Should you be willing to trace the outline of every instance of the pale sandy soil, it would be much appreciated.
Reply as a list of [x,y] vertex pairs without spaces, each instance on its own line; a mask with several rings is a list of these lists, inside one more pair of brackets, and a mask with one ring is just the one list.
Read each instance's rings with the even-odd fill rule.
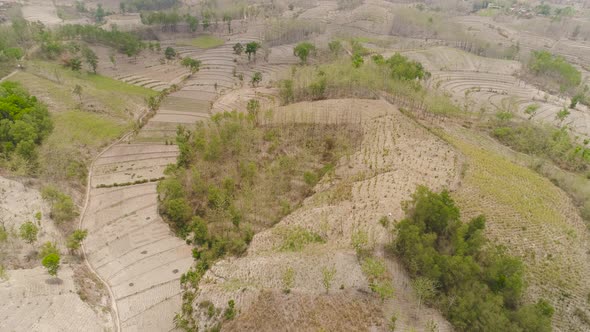
[[[0,330],[13,331],[79,331],[83,329],[90,331],[99,331],[110,330],[110,314],[81,300],[78,294],[80,287],[76,280],[87,282],[85,278],[74,274],[73,268],[80,268],[75,260],[72,265],[68,263],[71,259],[62,255],[63,263],[59,271],[59,280],[50,277],[40,263],[36,251],[41,244],[50,241],[55,242],[62,253],[66,252],[64,237],[49,217],[49,208],[38,191],[14,180],[0,178],[0,220],[9,233],[8,241],[0,244],[0,262],[7,270],[7,280],[0,280]],[[28,220],[38,224],[40,229],[37,242],[34,247],[23,242],[17,235],[20,225]],[[41,221],[37,221],[34,215],[38,212],[42,213]],[[108,299],[98,297],[97,301],[101,301],[107,306]]]

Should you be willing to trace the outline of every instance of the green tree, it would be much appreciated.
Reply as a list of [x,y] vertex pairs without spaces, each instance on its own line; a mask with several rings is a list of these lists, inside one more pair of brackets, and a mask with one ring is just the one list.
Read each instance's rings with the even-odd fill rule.
[[104,18],[106,15],[106,14],[102,6],[102,4],[98,4],[95,13],[95,19],[97,23],[99,23],[103,22]]
[[42,259],[42,264],[47,270],[49,275],[54,276],[52,277],[57,277],[58,272],[60,265],[60,255],[56,253],[50,253]]
[[338,40],[334,40],[330,42],[329,42],[328,46],[330,51],[334,56],[338,56],[342,51],[343,50],[342,43]]
[[336,269],[334,267],[330,268],[326,267],[322,267],[322,282],[327,294],[328,294],[332,284],[334,277],[336,273]]
[[27,243],[33,245],[37,240],[39,229],[33,222],[27,221],[20,226],[19,230],[19,234],[22,239]]
[[65,64],[65,67],[69,68],[73,71],[79,72],[81,70],[82,66],[82,62],[80,58],[76,57],[75,57],[65,61],[64,66]]
[[357,231],[352,233],[351,238],[351,244],[352,246],[355,250],[357,257],[360,258],[364,257],[368,252],[370,250],[369,245],[369,240],[367,232],[363,230],[359,230]]
[[244,48],[242,44],[238,42],[233,47],[234,54],[240,56],[244,50]]
[[59,251],[55,242],[48,242],[50,241],[46,242],[40,247],[39,253],[39,257],[42,258],[50,254],[59,254]]
[[175,58],[176,56],[176,51],[171,47],[167,47],[165,50],[165,58],[169,60],[171,60]]
[[364,60],[362,56],[358,54],[355,54],[352,58],[352,64],[354,68],[359,68],[364,62]]
[[223,22],[226,22],[228,27],[228,33],[231,33],[231,28],[232,16],[229,14],[227,13],[223,15]]
[[249,118],[254,122],[252,123],[258,124],[258,118],[260,107],[260,102],[256,99],[250,99],[247,104],[247,110]]
[[199,60],[193,59],[189,57],[185,57],[181,62],[182,65],[190,69],[191,73],[192,74],[193,74],[199,71],[201,63],[201,61]]
[[562,122],[571,114],[569,110],[566,108],[564,108],[557,112],[557,113],[555,118],[561,122]]
[[95,75],[98,65],[98,57],[92,49],[88,48],[84,48],[82,51],[84,57],[86,62],[90,67]]
[[189,14],[187,14],[185,18],[185,21],[189,24],[189,28],[191,32],[193,32],[197,31],[199,23],[198,19],[196,17],[192,16]]
[[70,221],[74,219],[78,214],[77,208],[73,201],[71,197],[61,192],[54,187],[48,186],[42,189],[42,197],[49,202],[51,206],[51,211],[50,216],[57,224],[64,222]]
[[309,56],[315,54],[316,48],[314,45],[308,42],[304,42],[297,44],[294,48],[294,55],[300,58],[300,59],[303,64],[307,63],[307,60]]
[[538,104],[532,104],[527,106],[524,112],[528,115],[529,115],[529,119],[532,119],[540,108],[540,105]]
[[246,44],[245,52],[248,56],[248,60],[250,61],[251,59],[251,57],[253,54],[255,59],[257,51],[261,48],[261,44],[253,41]]
[[252,75],[251,83],[253,87],[256,87],[262,80],[262,74],[259,72],[255,72],[253,76]]
[[394,290],[393,286],[389,280],[380,280],[370,284],[370,286],[371,290],[377,294],[383,303],[386,299],[390,299],[394,297]]
[[77,84],[76,84],[72,92],[74,95],[78,96],[79,102],[81,106],[82,104],[82,97],[83,89],[81,85]]
[[84,241],[88,234],[88,231],[84,229],[77,229],[68,237],[66,246],[69,250],[73,252],[77,250],[81,247],[81,243]]

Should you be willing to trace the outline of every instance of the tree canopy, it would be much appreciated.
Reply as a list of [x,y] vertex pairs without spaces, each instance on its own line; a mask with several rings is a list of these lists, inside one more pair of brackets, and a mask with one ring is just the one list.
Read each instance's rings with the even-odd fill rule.
[[248,56],[248,60],[250,60],[253,54],[255,58],[257,52],[260,47],[261,49],[261,44],[257,42],[250,42],[246,44],[245,52]]
[[301,62],[303,63],[307,63],[307,60],[309,56],[314,54],[316,49],[316,47],[312,44],[308,42],[303,42],[298,44],[297,44],[294,49],[294,55],[300,58]]
[[532,52],[532,57],[528,65],[529,70],[534,74],[538,76],[545,76],[559,83],[561,90],[567,90],[579,86],[582,78],[581,73],[564,58],[561,56],[554,55],[547,51],[542,50]]
[[437,291],[441,294],[430,302],[438,306],[458,331],[551,331],[552,306],[543,299],[534,304],[522,305],[521,299],[525,286],[523,278],[523,265],[520,259],[507,254],[503,248],[489,244],[484,235],[485,217],[479,216],[466,223],[461,222],[459,209],[447,191],[433,193],[425,187],[419,187],[405,207],[406,218],[396,225],[397,237],[392,245],[412,277],[427,280],[438,286]]
[[37,101],[36,97],[29,95],[19,84],[7,81],[0,84],[0,150],[5,158],[10,158],[14,152],[19,156],[30,162],[36,162],[36,155],[35,146],[41,143],[46,136],[50,133],[53,128],[49,113],[44,105]]
[[42,264],[47,270],[49,275],[56,277],[60,266],[60,255],[57,253],[51,253],[47,255],[42,259]]

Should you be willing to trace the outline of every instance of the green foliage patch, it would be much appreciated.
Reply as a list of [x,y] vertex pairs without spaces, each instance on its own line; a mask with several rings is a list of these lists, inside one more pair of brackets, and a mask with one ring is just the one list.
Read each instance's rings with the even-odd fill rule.
[[12,82],[4,82],[0,84],[0,152],[5,160],[9,160],[15,155],[33,166],[37,163],[37,155],[36,146],[40,144],[53,129],[53,125],[46,107],[37,100],[35,96],[30,96],[18,83]]
[[61,192],[52,186],[48,186],[42,189],[42,197],[50,203],[51,207],[51,212],[50,216],[55,222],[59,224],[63,222],[67,222],[71,221],[78,216],[78,209],[74,203],[71,197]]
[[[192,132],[180,127],[177,133],[177,141],[180,152],[176,165],[168,169],[167,178],[159,183],[160,211],[178,233],[195,244],[194,256],[201,261],[210,262],[226,254],[240,255],[246,248],[254,233],[273,225],[312,192],[312,185],[304,181],[304,173],[309,172],[325,176],[324,166],[335,162],[354,147],[353,135],[361,134],[355,130],[347,131],[332,125],[260,125],[256,113],[245,114],[233,112],[217,114],[208,122],[198,123]],[[315,234],[296,231],[287,233],[285,250],[296,250],[305,243],[319,241]]]
[[405,204],[406,218],[396,225],[397,235],[392,246],[413,278],[427,278],[436,284],[439,296],[432,299],[432,304],[438,307],[458,331],[551,331],[551,320],[554,310],[548,302],[542,299],[534,304],[522,305],[521,299],[525,286],[523,278],[523,265],[520,259],[507,255],[503,248],[494,246],[487,242],[483,232],[485,227],[485,217],[479,216],[466,223],[461,222],[459,209],[447,192],[433,193],[425,187],[419,187],[413,196],[413,200]]
[[545,77],[555,81],[559,84],[561,90],[565,91],[579,86],[581,82],[581,73],[562,56],[554,55],[547,51],[541,49],[541,51],[532,51],[532,57],[529,62],[528,67],[531,72],[537,76],[541,77]]
[[535,156],[544,157],[549,159],[564,169],[574,171],[587,171],[590,167],[590,141],[586,140],[582,144],[576,143],[565,128],[556,128],[550,125],[540,125],[529,122],[502,122],[492,130],[493,136],[503,143],[518,151]]
[[186,39],[178,41],[177,40],[177,44],[185,46],[192,46],[204,49],[214,48],[220,46],[224,44],[224,40],[215,36],[209,35],[204,35],[191,39]]

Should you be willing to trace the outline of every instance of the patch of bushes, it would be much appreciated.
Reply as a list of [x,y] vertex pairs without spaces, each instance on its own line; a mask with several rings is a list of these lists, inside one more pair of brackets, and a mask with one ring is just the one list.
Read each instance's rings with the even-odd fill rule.
[[520,259],[506,254],[504,248],[495,246],[488,242],[484,235],[485,217],[479,216],[466,223],[461,222],[459,210],[447,191],[433,193],[425,187],[419,187],[413,196],[412,201],[405,203],[406,218],[396,225],[397,236],[393,243],[393,248],[410,274],[414,278],[426,278],[437,286],[435,291],[439,294],[432,301],[455,327],[458,331],[551,331],[551,320],[554,310],[548,302],[542,299],[533,304],[522,305],[522,294],[525,288],[523,277],[523,265]]
[[421,79],[427,78],[429,74],[420,63],[411,60],[401,55],[397,54],[387,59],[378,55],[372,57],[371,61],[355,64],[347,60],[339,60],[332,63],[315,66],[305,66],[297,68],[290,79],[284,80],[278,82],[280,100],[283,105],[296,102],[318,100],[334,98],[358,98],[375,99],[385,94],[386,99],[397,105],[414,110],[421,110],[440,115],[460,114],[461,110],[456,106],[445,96],[427,92],[420,84]]
[[541,51],[532,51],[532,57],[529,62],[528,67],[529,69],[534,75],[547,78],[558,83],[562,92],[579,86],[581,82],[581,73],[562,56],[554,55],[547,51],[541,49]]
[[590,165],[590,141],[586,140],[581,144],[576,143],[565,128],[558,128],[548,125],[540,125],[529,122],[499,122],[493,130],[492,134],[501,142],[518,151],[535,156],[548,158],[560,167],[567,170],[574,171],[584,171],[589,169]]
[[[194,257],[200,262],[207,264],[227,254],[239,255],[245,251],[255,232],[273,225],[294,207],[298,206],[311,191],[314,184],[333,167],[340,157],[347,153],[358,143],[359,129],[330,125],[311,125],[289,124],[279,126],[261,125],[256,113],[252,111],[249,115],[233,112],[214,115],[209,122],[199,122],[191,132],[180,126],[177,132],[177,143],[180,151],[176,165],[167,169],[167,177],[157,185],[160,200],[159,211],[178,234],[195,245]],[[298,232],[291,239],[294,244],[300,241]],[[308,239],[308,234],[302,234],[303,238]]]
[[48,186],[42,189],[42,198],[49,202],[51,206],[50,216],[55,222],[59,224],[63,222],[67,222],[71,221],[78,216],[78,208],[74,203],[71,197],[61,192],[53,186]]
[[150,182],[157,182],[164,179],[166,177],[162,177],[158,178],[144,179],[134,181],[132,182],[119,183],[107,184],[100,184],[95,188],[104,188],[121,187],[133,185],[142,184]]
[[43,44],[47,51],[59,54],[63,51],[63,46],[59,44],[59,40],[68,40],[81,39],[88,43],[99,43],[109,46],[130,57],[138,55],[146,46],[138,37],[133,34],[115,29],[109,31],[93,25],[68,24],[62,26],[56,30],[55,35],[47,32],[43,35],[44,40]]
[[282,251],[300,251],[304,249],[308,244],[315,243],[324,243],[325,241],[320,235],[314,232],[309,231],[299,226],[292,227],[283,229],[282,228],[279,232],[283,239],[283,241],[279,249]]
[[34,96],[30,96],[19,84],[12,82],[4,82],[0,84],[0,152],[5,159],[10,160],[14,155],[26,162],[32,169],[36,169],[37,157],[37,153],[36,148],[53,129],[53,125],[49,113],[44,105],[39,102]]
[[123,0],[122,3],[127,10],[143,11],[158,10],[168,9],[178,5],[182,2],[178,0]]

